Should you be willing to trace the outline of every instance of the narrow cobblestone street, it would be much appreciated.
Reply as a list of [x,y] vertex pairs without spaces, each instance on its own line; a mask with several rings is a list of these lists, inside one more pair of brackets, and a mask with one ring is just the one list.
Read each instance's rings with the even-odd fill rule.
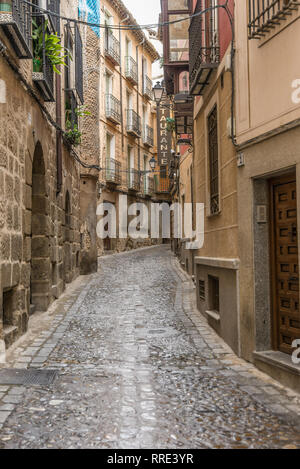
[[55,382],[48,386],[0,386],[0,448],[284,448],[300,448],[300,397],[285,389],[247,363],[238,359],[195,310],[193,304],[194,292],[192,284],[180,270],[168,247],[162,246],[119,255],[112,255],[101,259],[99,273],[92,276],[85,285],[58,301],[50,326],[28,343],[19,345],[9,359],[9,366],[16,368],[54,369],[58,372]]

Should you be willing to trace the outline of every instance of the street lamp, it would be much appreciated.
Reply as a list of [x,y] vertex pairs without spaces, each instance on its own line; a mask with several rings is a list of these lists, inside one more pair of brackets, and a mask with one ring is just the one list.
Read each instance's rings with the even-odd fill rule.
[[164,91],[164,88],[159,81],[158,81],[154,87],[153,86],[153,91],[154,99],[157,105],[158,107],[162,99]]
[[153,172],[154,172],[156,165],[156,159],[154,157],[154,156],[150,159],[149,164],[152,171]]

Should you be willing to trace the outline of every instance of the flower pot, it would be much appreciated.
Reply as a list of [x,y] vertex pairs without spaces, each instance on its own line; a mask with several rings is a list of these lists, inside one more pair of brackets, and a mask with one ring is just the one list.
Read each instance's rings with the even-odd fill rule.
[[0,2],[0,12],[12,12],[12,4],[7,2]]
[[33,72],[35,72],[39,73],[43,71],[42,68],[42,60],[39,58],[34,58],[33,61]]

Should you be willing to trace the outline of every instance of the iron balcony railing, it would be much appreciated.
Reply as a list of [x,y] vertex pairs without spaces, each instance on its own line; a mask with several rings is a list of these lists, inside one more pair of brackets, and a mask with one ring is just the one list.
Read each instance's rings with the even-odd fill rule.
[[115,64],[120,64],[120,44],[113,34],[112,31],[107,28],[106,30],[105,37],[105,53],[108,58]]
[[[220,52],[217,21],[216,10],[212,10],[205,15],[195,16],[192,18],[189,30],[189,37],[190,51],[189,56],[190,70],[190,95],[202,95],[208,83],[213,70],[217,68],[220,62]],[[195,11],[195,13],[198,13],[204,9],[204,0],[198,0]]]
[[106,161],[105,172],[106,182],[118,185],[121,184],[121,163],[118,161],[112,158],[107,158]]
[[132,135],[136,137],[140,137],[141,135],[141,119],[135,111],[131,109],[127,110],[127,132]]
[[50,102],[55,101],[54,94],[54,76],[53,67],[49,58],[46,53],[45,40],[46,34],[50,33],[49,29],[45,27],[46,19],[44,15],[37,15],[35,19],[38,25],[38,26],[42,26],[43,35],[42,40],[43,44],[42,51],[42,57],[36,58],[35,56],[34,61],[32,78],[36,85],[39,89],[45,101]]
[[249,24],[248,26],[250,39],[259,39],[271,30],[282,21],[286,20],[286,17],[291,14],[291,11],[299,7],[299,2],[294,0],[248,0],[249,18]]
[[107,93],[106,98],[106,118],[117,124],[119,124],[121,120],[121,105],[119,100],[112,95]]
[[154,193],[154,180],[153,176],[146,175],[145,174],[143,178],[144,180],[143,194],[146,196],[152,196]]
[[138,75],[137,64],[135,60],[131,57],[127,56],[126,58],[125,56],[125,75],[126,77],[132,84],[136,85],[138,81]]
[[155,181],[156,182],[155,187],[155,192],[160,193],[169,193],[170,191],[170,182],[169,178],[163,178],[159,176],[158,176]]
[[140,189],[140,172],[134,169],[129,169],[128,172],[128,189],[131,190],[138,192]]
[[149,97],[147,98],[152,99],[152,82],[150,78],[146,75],[145,75],[143,79],[143,92],[144,96]]
[[153,147],[154,143],[154,133],[153,128],[152,128],[148,125],[144,125],[143,134],[143,142],[145,145]]
[[9,0],[0,2],[0,26],[10,41],[13,48],[19,58],[24,59],[32,58],[31,23],[32,25],[31,14],[31,7],[22,0]]
[[53,15],[49,14],[48,16],[52,24],[53,28],[57,33],[60,37],[60,17],[55,15],[60,15],[60,0],[47,0],[47,10],[55,14]]

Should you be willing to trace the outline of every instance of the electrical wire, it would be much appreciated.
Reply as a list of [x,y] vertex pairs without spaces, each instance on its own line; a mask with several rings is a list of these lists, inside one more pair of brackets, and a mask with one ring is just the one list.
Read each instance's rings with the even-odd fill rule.
[[33,3],[28,0],[21,0],[26,4],[40,11],[40,12],[48,14],[54,17],[59,18],[70,23],[74,23],[89,26],[95,28],[115,30],[136,30],[160,28],[171,25],[187,21],[189,21],[194,18],[202,15],[210,11],[220,8],[227,8],[229,0],[226,0],[224,4],[220,5],[215,5],[204,9],[199,12],[193,14],[177,20],[163,22],[143,25],[133,24],[135,25],[110,25],[85,21],[83,20],[66,17],[47,9],[41,7]]

